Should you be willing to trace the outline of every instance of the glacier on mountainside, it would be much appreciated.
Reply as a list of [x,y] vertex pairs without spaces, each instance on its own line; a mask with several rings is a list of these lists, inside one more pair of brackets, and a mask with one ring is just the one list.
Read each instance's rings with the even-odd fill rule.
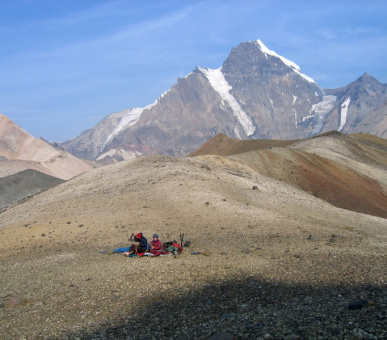
[[209,80],[210,84],[213,88],[220,96],[224,102],[228,103],[232,110],[234,115],[239,123],[242,127],[246,135],[249,136],[253,134],[256,130],[251,119],[244,110],[243,111],[236,99],[229,92],[232,88],[227,81],[222,73],[221,68],[217,69],[199,68],[199,69],[205,76]]
[[347,119],[348,109],[350,102],[351,102],[351,98],[349,96],[342,104],[340,108],[340,127],[339,125],[338,131],[340,131],[343,129]]
[[317,134],[321,131],[323,124],[323,119],[325,116],[327,114],[333,109],[337,99],[337,97],[332,95],[325,95],[327,96],[323,96],[323,100],[313,105],[310,111],[310,115],[303,117],[302,118],[302,122],[304,122],[309,119],[316,118],[317,118],[317,122],[314,127],[312,132],[313,134]]
[[[149,109],[155,105],[156,105],[159,99],[157,99],[154,103],[147,106],[143,108],[136,108],[125,110],[126,112],[120,120],[116,127],[115,127],[109,135],[106,140],[103,144],[100,149],[101,153],[105,147],[109,142],[113,140],[113,138],[128,127],[135,124],[137,122],[141,115],[144,110]],[[164,94],[160,97],[161,98]]]

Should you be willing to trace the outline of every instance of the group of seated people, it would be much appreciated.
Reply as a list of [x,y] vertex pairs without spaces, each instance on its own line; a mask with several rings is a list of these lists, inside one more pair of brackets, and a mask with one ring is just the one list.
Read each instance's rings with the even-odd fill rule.
[[139,233],[134,236],[135,243],[128,248],[118,248],[113,251],[114,253],[121,252],[126,256],[141,256],[145,254],[150,255],[155,257],[164,254],[169,254],[172,252],[177,251],[182,252],[181,246],[174,242],[168,242],[168,244],[163,244],[159,239],[158,235],[154,232],[152,241],[148,245],[148,241],[142,233]]

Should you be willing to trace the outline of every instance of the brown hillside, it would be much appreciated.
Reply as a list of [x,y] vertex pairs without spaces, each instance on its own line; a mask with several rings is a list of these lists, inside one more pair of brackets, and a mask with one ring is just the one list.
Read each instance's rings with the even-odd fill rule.
[[222,133],[220,133],[205,143],[200,147],[196,150],[188,155],[188,157],[191,157],[203,155],[212,155],[227,156],[240,153],[257,150],[265,149],[273,147],[285,147],[294,143],[294,141],[288,140],[238,140],[228,137]]
[[386,174],[387,164],[387,141],[377,137],[365,135],[354,135],[346,136],[339,133],[331,132],[307,140],[293,141],[273,141],[269,140],[251,141],[239,141],[220,135],[213,138],[191,155],[222,155],[247,165],[262,175],[284,182],[322,199],[338,207],[371,215],[387,218],[387,178]]

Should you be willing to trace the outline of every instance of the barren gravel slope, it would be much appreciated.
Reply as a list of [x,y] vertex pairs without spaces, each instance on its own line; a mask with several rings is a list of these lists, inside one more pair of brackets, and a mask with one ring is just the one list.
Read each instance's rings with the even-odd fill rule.
[[[70,180],[0,214],[0,338],[5,339],[114,339],[191,339],[206,338],[217,332],[224,332],[238,339],[277,338],[361,338],[386,336],[386,259],[387,224],[385,219],[341,209],[288,184],[265,176],[237,160],[214,155],[180,159],[157,156],[144,158],[95,169]],[[157,231],[162,241],[177,239],[182,232],[191,245],[181,256],[133,259],[118,255],[107,255],[114,248],[127,245],[129,235],[141,231],[150,240],[152,234]],[[367,301],[367,306],[352,311],[348,305],[361,300]],[[200,251],[211,249],[211,256],[191,255],[191,251]]]
[[290,141],[264,140],[241,141],[229,138],[224,135],[219,134],[199,148],[193,155],[223,155],[249,166],[255,171],[265,176],[287,183],[296,188],[301,189],[338,207],[385,218],[387,218],[387,141],[381,138],[362,134],[352,135],[346,135],[336,132],[329,132],[306,140]]
[[387,140],[373,136],[364,134],[344,135],[337,133],[329,133],[306,140],[297,142],[289,148],[305,151],[309,153],[318,155],[350,169],[374,179],[387,189],[387,176],[385,176],[387,169]]

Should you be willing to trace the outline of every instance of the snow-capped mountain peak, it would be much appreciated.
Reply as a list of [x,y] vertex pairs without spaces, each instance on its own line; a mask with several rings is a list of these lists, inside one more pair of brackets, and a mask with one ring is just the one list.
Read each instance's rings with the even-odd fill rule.
[[266,56],[266,59],[268,55],[269,55],[273,57],[279,58],[283,63],[292,69],[298,74],[305,79],[310,82],[316,84],[316,83],[311,77],[307,76],[301,72],[300,67],[295,63],[277,54],[276,52],[269,49],[263,44],[261,40],[257,40],[252,42],[257,44],[257,45]]
[[358,132],[369,132],[382,137],[386,135],[385,118],[387,91],[386,86],[366,74],[350,85],[337,89],[321,89],[315,81],[302,73],[299,66],[266,47],[260,40],[241,43],[233,49],[220,68],[214,69],[197,67],[186,77],[178,79],[177,83],[154,103],[146,107],[120,111],[106,117],[92,129],[86,131],[73,140],[60,145],[80,157],[92,160],[99,160],[104,163],[159,153],[174,156],[185,156],[219,133],[238,139],[295,139],[306,138],[328,131],[339,131],[343,133]]

